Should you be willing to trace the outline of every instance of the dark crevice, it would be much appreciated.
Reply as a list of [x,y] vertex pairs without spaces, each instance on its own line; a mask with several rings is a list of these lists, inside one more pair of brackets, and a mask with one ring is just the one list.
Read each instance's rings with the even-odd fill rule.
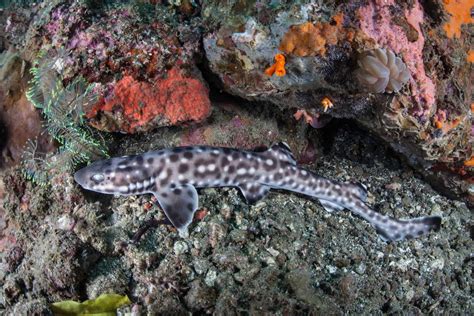
[[0,169],[2,169],[5,165],[5,161],[3,161],[3,153],[5,149],[7,143],[8,137],[9,139],[8,131],[4,124],[3,120],[0,117]]

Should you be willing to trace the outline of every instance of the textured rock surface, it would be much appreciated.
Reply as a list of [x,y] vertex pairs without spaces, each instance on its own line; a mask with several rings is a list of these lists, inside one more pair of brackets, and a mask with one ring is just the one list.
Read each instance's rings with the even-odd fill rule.
[[[440,2],[432,1],[422,6],[417,0],[408,4],[376,0],[365,3],[349,2],[336,6],[330,2],[323,4],[276,5],[270,9],[257,7],[238,13],[236,2],[210,1],[203,10],[203,17],[211,30],[204,38],[204,46],[211,70],[217,75],[224,90],[244,98],[268,101],[282,108],[298,109],[315,114],[325,112],[331,116],[355,119],[392,145],[395,150],[406,156],[409,161],[445,192],[473,201],[472,178],[473,171],[468,166],[473,153],[473,116],[470,107],[472,100],[472,66],[466,58],[469,48],[472,44],[471,25],[459,30],[460,39],[449,40],[443,29],[442,17],[448,18],[453,11]],[[364,51],[376,47],[392,49],[406,63],[411,76],[409,87],[401,90],[399,94],[368,94],[355,84],[356,55]],[[264,72],[280,49],[287,53],[285,77],[267,76]],[[337,40],[323,31],[326,25],[334,27]],[[314,39],[303,36],[309,27],[318,32]],[[329,97],[334,105],[328,110],[323,105],[324,97]],[[225,22],[217,24],[218,19]]]
[[[471,202],[473,198],[472,153],[472,65],[469,61],[473,20],[461,9],[470,6],[464,1],[459,9],[449,1],[414,2],[401,4],[394,1],[345,2],[339,5],[330,1],[324,3],[255,5],[246,2],[226,1],[207,1],[200,7],[191,5],[186,1],[179,5],[162,5],[144,1],[134,5],[109,2],[94,6],[92,2],[80,1],[72,3],[57,0],[10,12],[6,11],[0,17],[5,23],[4,35],[9,45],[17,47],[25,59],[31,61],[39,48],[66,50],[62,71],[66,81],[81,73],[91,82],[98,82],[104,98],[94,109],[88,109],[92,124],[102,130],[126,132],[147,131],[158,126],[180,124],[187,121],[200,121],[208,115],[205,85],[194,65],[203,55],[200,40],[203,33],[204,52],[209,68],[226,91],[244,98],[263,100],[292,111],[305,111],[313,126],[322,127],[325,122],[319,122],[321,111],[328,116],[354,119],[389,143],[441,191],[454,197],[462,197]],[[391,49],[405,62],[411,74],[409,85],[396,94],[366,94],[357,83],[354,72],[358,54],[377,47]],[[149,100],[149,96],[168,96],[166,87],[160,88],[158,83],[166,82],[171,70],[176,68],[190,81],[199,80],[201,84],[186,83],[184,91],[198,93],[201,106],[194,111],[187,104],[194,99],[183,98],[183,102],[169,107]],[[269,76],[264,73],[277,54],[286,53],[285,76]],[[149,93],[134,93],[138,86]],[[325,100],[330,100],[333,106],[328,108]],[[116,93],[119,88],[130,92]]]
[[0,53],[0,149],[1,153],[0,160],[0,167],[10,166],[19,162],[28,139],[38,138],[38,150],[43,152],[54,149],[47,135],[39,135],[43,132],[41,119],[40,115],[28,101],[25,95],[25,92],[29,78],[27,62],[21,59],[18,53],[11,50]]
[[91,83],[97,83],[97,89],[103,98],[92,108],[85,109],[93,126],[105,131],[116,131],[124,133],[144,132],[161,126],[175,125],[190,121],[201,121],[208,116],[210,109],[207,86],[195,64],[200,58],[200,29],[196,23],[200,20],[195,17],[187,17],[188,11],[176,12],[173,6],[156,6],[145,1],[134,3],[79,1],[74,2],[62,1],[51,1],[32,6],[30,12],[21,10],[8,16],[7,32],[17,35],[25,26],[25,21],[33,17],[27,31],[16,38],[11,38],[11,46],[16,46],[27,60],[32,61],[40,49],[47,50],[61,56],[60,63],[56,65],[60,70],[66,84],[78,75],[82,75]]

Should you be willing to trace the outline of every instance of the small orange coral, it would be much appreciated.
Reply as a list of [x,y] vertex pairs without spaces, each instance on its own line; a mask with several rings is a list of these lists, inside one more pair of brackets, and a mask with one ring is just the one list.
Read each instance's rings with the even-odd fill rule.
[[284,35],[279,47],[280,50],[288,54],[293,54],[301,57],[308,56],[325,55],[327,45],[335,45],[342,40],[351,40],[353,37],[353,32],[347,29],[343,28],[342,24],[343,20],[343,14],[339,13],[332,18],[333,23],[318,23],[314,24],[310,22],[291,26],[288,32]]
[[323,105],[324,111],[325,112],[326,112],[328,108],[332,108],[333,107],[333,103],[331,101],[328,97],[324,97],[321,102],[322,107]]
[[468,55],[466,59],[469,63],[474,63],[474,50],[469,50]]
[[443,2],[446,10],[451,16],[450,20],[445,23],[443,27],[446,33],[449,38],[460,38],[461,34],[461,28],[462,24],[467,24],[474,23],[474,20],[471,16],[471,8],[474,7],[474,3],[473,0],[444,0]]
[[303,109],[298,109],[293,116],[298,122],[301,118],[304,118],[305,122],[309,124],[311,124],[311,123],[313,119],[312,115],[310,115],[307,111]]
[[274,74],[280,77],[286,75],[285,64],[285,59],[284,55],[280,54],[277,54],[274,59],[275,59],[275,63],[271,66],[269,67],[265,70],[265,74],[271,76]]
[[444,110],[440,110],[434,117],[433,122],[436,128],[442,130],[443,134],[445,134],[451,130],[455,128],[461,123],[461,119],[459,117],[454,119],[450,121],[447,121],[447,116],[445,111]]
[[469,160],[465,161],[464,164],[467,167],[474,167],[474,156],[472,156]]

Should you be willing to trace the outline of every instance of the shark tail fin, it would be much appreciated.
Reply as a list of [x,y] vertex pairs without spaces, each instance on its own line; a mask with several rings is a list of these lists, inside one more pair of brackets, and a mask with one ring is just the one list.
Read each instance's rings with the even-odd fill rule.
[[406,220],[398,220],[390,218],[385,224],[374,224],[378,233],[382,239],[388,242],[414,238],[427,234],[432,231],[438,231],[440,228],[442,220],[440,216],[429,216],[427,217],[422,217]]

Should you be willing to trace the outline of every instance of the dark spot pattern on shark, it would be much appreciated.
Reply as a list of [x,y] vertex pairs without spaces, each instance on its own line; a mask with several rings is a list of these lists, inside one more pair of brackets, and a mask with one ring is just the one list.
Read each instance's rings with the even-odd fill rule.
[[373,225],[383,240],[390,241],[412,238],[426,234],[430,231],[440,229],[441,217],[432,216],[401,220],[377,213],[366,204],[367,196],[366,188],[358,183],[341,183],[318,176],[313,172],[298,166],[289,146],[283,143],[279,143],[264,151],[253,152],[236,149],[203,146],[179,147],[150,152],[139,155],[119,157],[96,162],[76,172],[74,180],[85,189],[107,194],[126,195],[145,194],[150,193],[154,195],[169,220],[178,230],[181,236],[185,236],[194,214],[198,208],[198,199],[197,188],[216,187],[238,187],[248,203],[253,204],[264,198],[271,189],[287,190],[318,199],[327,211],[335,212],[347,209],[366,220]]

